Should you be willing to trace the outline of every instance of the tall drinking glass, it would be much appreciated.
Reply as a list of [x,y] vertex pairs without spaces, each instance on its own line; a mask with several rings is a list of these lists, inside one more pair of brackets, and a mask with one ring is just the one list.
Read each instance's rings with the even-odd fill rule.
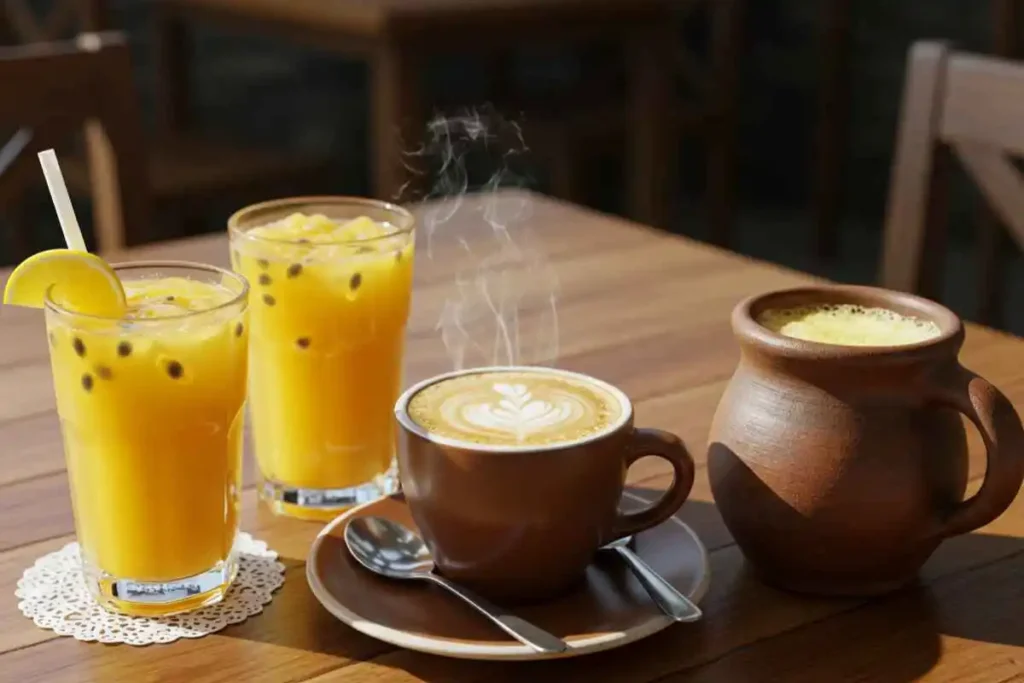
[[229,219],[233,267],[252,283],[249,401],[257,458],[263,479],[262,495],[276,513],[311,519],[329,519],[346,507],[396,491],[393,408],[400,389],[405,330],[409,311],[413,267],[414,219],[406,210],[384,202],[346,197],[287,198],[246,207]]
[[210,266],[171,261],[114,265],[129,300],[125,318],[105,318],[66,311],[47,296],[45,313],[57,405],[62,427],[77,532],[88,588],[99,603],[111,610],[133,615],[158,616],[187,611],[221,600],[236,574],[235,540],[237,536],[247,356],[247,282],[235,274]]

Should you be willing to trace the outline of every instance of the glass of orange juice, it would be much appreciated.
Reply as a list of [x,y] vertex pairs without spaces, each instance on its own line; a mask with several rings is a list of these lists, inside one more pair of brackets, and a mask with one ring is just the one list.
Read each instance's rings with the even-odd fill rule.
[[400,389],[405,330],[409,313],[414,253],[414,218],[399,206],[368,199],[337,197],[285,198],[250,206],[235,213],[229,220],[232,264],[252,285],[249,398],[255,450],[263,481],[260,494],[276,513],[311,519],[329,519],[345,508],[396,491],[393,408]]
[[159,616],[186,611],[221,600],[236,574],[235,540],[237,534],[247,362],[247,282],[241,277],[213,266],[171,262],[147,262],[112,266],[124,289],[126,308],[123,316],[109,317],[75,312],[45,297],[46,321],[57,405],[62,427],[77,531],[88,589],[106,608],[132,615]]

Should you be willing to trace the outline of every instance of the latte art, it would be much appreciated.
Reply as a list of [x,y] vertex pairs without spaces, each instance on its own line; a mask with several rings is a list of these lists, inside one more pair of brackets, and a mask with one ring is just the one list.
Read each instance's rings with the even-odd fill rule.
[[429,432],[444,437],[480,444],[532,446],[579,440],[604,430],[621,416],[622,409],[617,398],[598,386],[553,373],[515,371],[511,372],[489,372],[457,376],[426,387],[413,396],[408,407],[410,417]]
[[457,396],[449,398],[441,407],[442,414],[449,423],[463,425],[467,432],[473,429],[501,431],[514,435],[520,441],[531,434],[552,429],[558,425],[581,417],[586,411],[586,407],[581,404],[576,396],[565,394],[554,398],[556,403],[534,398],[526,385],[496,383],[492,385],[493,392],[503,397],[497,402],[463,404]]

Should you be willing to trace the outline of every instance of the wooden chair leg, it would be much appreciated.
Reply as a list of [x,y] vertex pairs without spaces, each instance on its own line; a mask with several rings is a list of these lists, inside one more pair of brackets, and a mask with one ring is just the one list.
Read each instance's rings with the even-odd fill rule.
[[501,51],[487,53],[481,57],[484,61],[486,76],[488,84],[487,89],[490,99],[494,102],[502,101],[507,97],[514,87],[513,79],[514,61],[514,56],[509,50],[499,50]]
[[651,27],[632,36],[627,47],[630,111],[626,134],[627,148],[626,152],[627,166],[626,178],[628,213],[636,221],[657,227],[669,227],[669,180],[675,157],[676,129],[672,117],[674,96],[674,85],[671,68],[673,43],[676,39],[672,26],[663,24]]
[[24,197],[3,208],[3,215],[2,220],[6,234],[8,244],[12,250],[10,261],[16,263],[29,256],[33,251],[33,245],[30,236],[30,223]]
[[851,0],[826,0],[822,5],[821,66],[815,151],[816,158],[814,175],[815,249],[819,258],[828,259],[836,256],[842,199],[845,142],[847,138],[850,101],[849,69],[851,45]]
[[998,328],[1004,321],[1004,295],[1008,256],[1009,251],[1015,247],[1000,222],[988,207],[982,207],[976,222],[976,232],[978,236],[978,248],[979,286],[978,293],[977,322]]
[[81,29],[84,31],[95,32],[107,30],[111,29],[109,18],[109,10],[108,3],[103,0],[79,0],[79,10],[81,13]]
[[380,46],[371,63],[372,117],[372,191],[375,196],[382,199],[407,201],[423,197],[429,186],[430,179],[416,170],[417,160],[408,156],[421,145],[426,133],[426,117],[416,57],[403,45],[390,42]]
[[708,141],[707,176],[707,199],[712,242],[726,247],[731,245],[735,218],[736,144],[739,92],[739,75],[745,0],[720,0],[712,4],[712,43],[713,83],[715,119],[712,125]]
[[189,36],[184,19],[169,9],[164,8],[158,2],[154,20],[154,27],[157,75],[156,90],[158,123],[164,132],[180,132],[190,125],[189,116],[190,110],[188,73],[189,65],[188,55],[190,44]]
[[571,141],[562,141],[549,151],[548,160],[551,192],[554,196],[569,202],[583,203],[583,194],[581,176],[581,169],[583,165],[580,159],[580,155]]

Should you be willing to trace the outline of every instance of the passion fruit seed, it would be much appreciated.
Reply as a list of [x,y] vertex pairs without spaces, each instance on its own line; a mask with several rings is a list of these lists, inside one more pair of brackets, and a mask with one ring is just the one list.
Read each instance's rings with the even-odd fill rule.
[[92,390],[94,383],[93,377],[88,373],[84,373],[81,379],[81,383],[85,391],[89,392]]
[[352,291],[358,290],[362,282],[362,278],[361,274],[357,272],[358,273],[353,274],[350,280],[349,286]]
[[108,367],[104,365],[98,365],[94,368],[98,377],[104,380],[111,380],[113,376],[112,370]]
[[287,269],[286,273],[288,278],[294,278],[300,275],[303,268],[302,264],[298,263],[292,263]]
[[86,347],[84,343],[78,336],[73,339],[72,345],[75,352],[79,357],[85,357],[87,351]]
[[240,322],[236,324],[234,332],[236,337],[241,337],[243,333],[244,329],[243,323]]
[[302,349],[306,349],[310,346],[311,340],[307,337],[299,337],[296,342],[298,347]]
[[166,301],[171,302],[172,302],[175,300],[175,296],[173,295],[167,295],[166,297]]
[[268,286],[272,284],[272,278],[268,274],[264,273],[259,275],[258,281],[260,285],[264,286]]
[[275,306],[276,302],[275,298],[269,294],[263,294],[262,298],[264,302],[267,306]]
[[259,267],[265,270],[269,268],[269,261],[265,259],[259,259],[258,258],[257,263]]
[[167,372],[169,376],[173,379],[177,379],[182,378],[184,371],[183,367],[180,362],[172,360],[168,362],[167,367]]
[[120,341],[117,347],[117,355],[123,358],[130,356],[132,352],[133,348],[130,342],[126,341]]

